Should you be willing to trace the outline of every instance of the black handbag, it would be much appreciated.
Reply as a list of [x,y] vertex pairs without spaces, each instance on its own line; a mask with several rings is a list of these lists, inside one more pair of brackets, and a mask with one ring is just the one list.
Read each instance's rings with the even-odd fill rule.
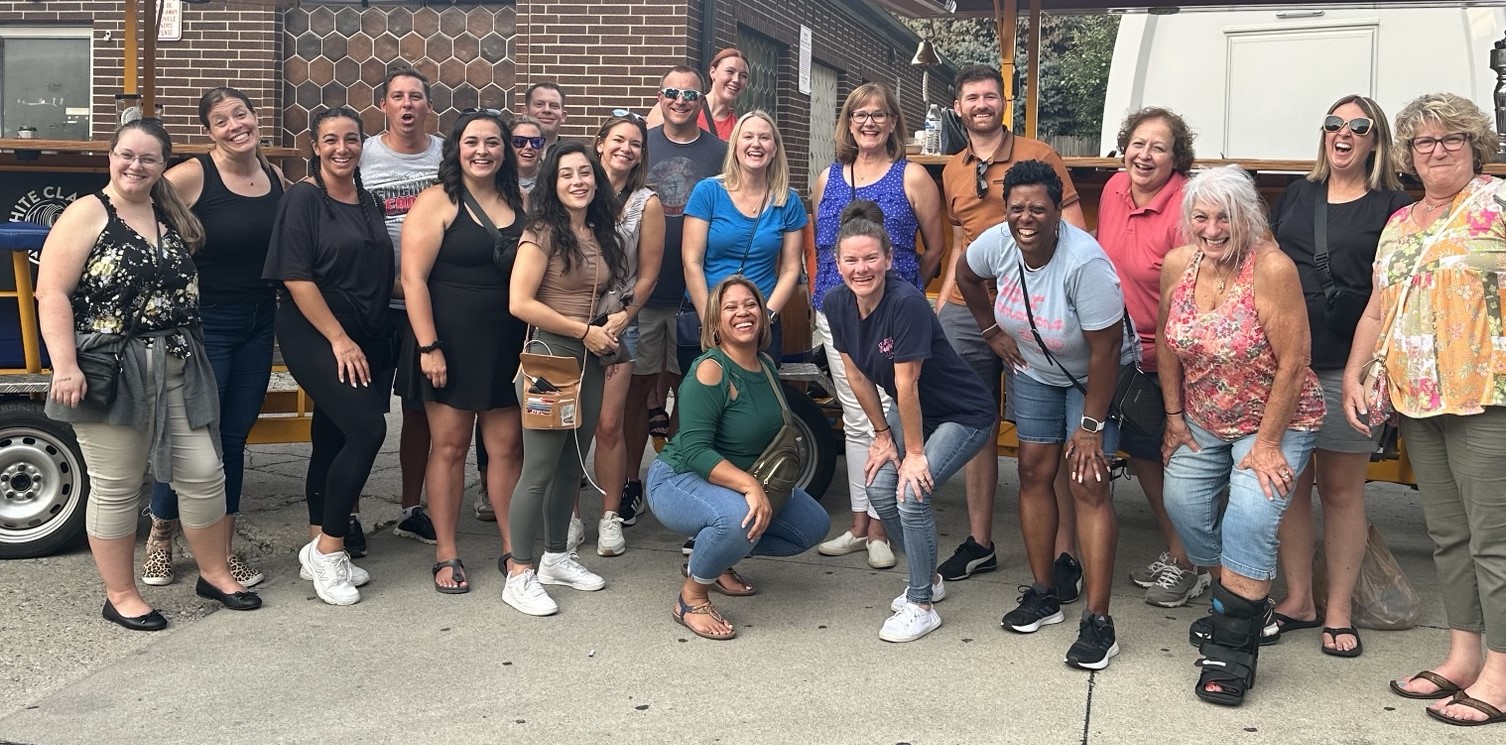
[[750,467],[748,471],[761,485],[771,507],[771,516],[778,515],[791,496],[798,483],[803,470],[800,448],[802,436],[792,420],[787,402],[782,391],[781,383],[769,371],[769,367],[760,360],[766,378],[773,389],[779,402],[784,423],[776,435]]
[[510,273],[516,254],[519,239],[518,235],[502,234],[484,210],[469,192],[462,187],[462,197],[465,205],[475,213],[477,220],[493,239],[493,261],[497,268],[505,275]]
[[76,350],[76,362],[86,384],[86,389],[81,403],[88,408],[106,410],[112,405],[117,395],[118,383],[123,367],[123,354],[130,335],[94,334],[92,338],[93,344],[85,349],[81,344]]

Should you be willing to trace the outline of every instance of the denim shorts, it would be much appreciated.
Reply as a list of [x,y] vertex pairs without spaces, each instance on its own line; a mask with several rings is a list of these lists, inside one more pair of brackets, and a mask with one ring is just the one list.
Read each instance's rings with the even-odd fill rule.
[[[1013,377],[1012,392],[1014,403],[1013,409],[1019,442],[1025,443],[1052,444],[1063,444],[1080,425],[1083,414],[1084,395],[1073,386],[1058,387],[1039,382],[1025,373],[1018,373]],[[1108,420],[1102,433],[1104,452],[1111,457],[1117,451],[1119,444],[1119,425],[1117,421]]]

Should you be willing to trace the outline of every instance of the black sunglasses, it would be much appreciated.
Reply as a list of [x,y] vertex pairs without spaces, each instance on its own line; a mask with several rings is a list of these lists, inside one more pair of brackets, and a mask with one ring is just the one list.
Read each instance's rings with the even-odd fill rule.
[[660,90],[660,95],[671,100],[679,98],[688,103],[695,102],[703,95],[698,91],[690,89],[683,89],[667,87]]
[[1363,136],[1369,133],[1374,125],[1373,119],[1365,117],[1357,117],[1347,121],[1336,115],[1329,115],[1325,118],[1322,128],[1327,133],[1338,133],[1347,125],[1352,133],[1357,136]]
[[989,161],[978,159],[975,165],[975,174],[976,180],[975,184],[976,196],[981,198],[987,195],[988,189],[988,181],[986,178],[986,174],[991,165]]
[[522,149],[526,146],[529,146],[536,150],[542,150],[546,141],[544,137],[540,136],[531,137],[515,135],[511,137],[511,144],[514,149]]

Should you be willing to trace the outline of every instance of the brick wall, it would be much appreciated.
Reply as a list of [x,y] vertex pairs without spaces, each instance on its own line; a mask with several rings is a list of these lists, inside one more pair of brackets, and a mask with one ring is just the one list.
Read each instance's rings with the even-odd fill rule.
[[[259,107],[267,135],[275,132],[275,115],[280,106],[281,53],[279,11],[254,5],[185,5],[182,41],[157,43],[157,108],[175,141],[202,141],[203,133],[197,119],[197,100],[206,88],[229,84],[243,90]],[[124,73],[123,4],[117,0],[50,1],[46,2],[0,0],[0,16],[9,25],[87,26],[93,29],[94,75],[91,106],[93,137],[106,140],[113,134],[117,120],[115,94],[122,90]]]

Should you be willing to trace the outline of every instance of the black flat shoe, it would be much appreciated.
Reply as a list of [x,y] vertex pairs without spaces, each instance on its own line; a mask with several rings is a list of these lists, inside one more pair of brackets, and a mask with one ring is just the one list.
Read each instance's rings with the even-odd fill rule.
[[233,593],[224,593],[200,576],[197,581],[195,588],[195,593],[198,597],[220,603],[229,610],[244,611],[253,610],[262,607],[262,600],[255,592],[245,591]]
[[126,629],[136,631],[158,631],[166,628],[168,624],[167,620],[160,612],[155,609],[144,615],[136,617],[125,617],[118,612],[111,602],[107,600],[102,608],[102,617],[106,620],[116,624]]

